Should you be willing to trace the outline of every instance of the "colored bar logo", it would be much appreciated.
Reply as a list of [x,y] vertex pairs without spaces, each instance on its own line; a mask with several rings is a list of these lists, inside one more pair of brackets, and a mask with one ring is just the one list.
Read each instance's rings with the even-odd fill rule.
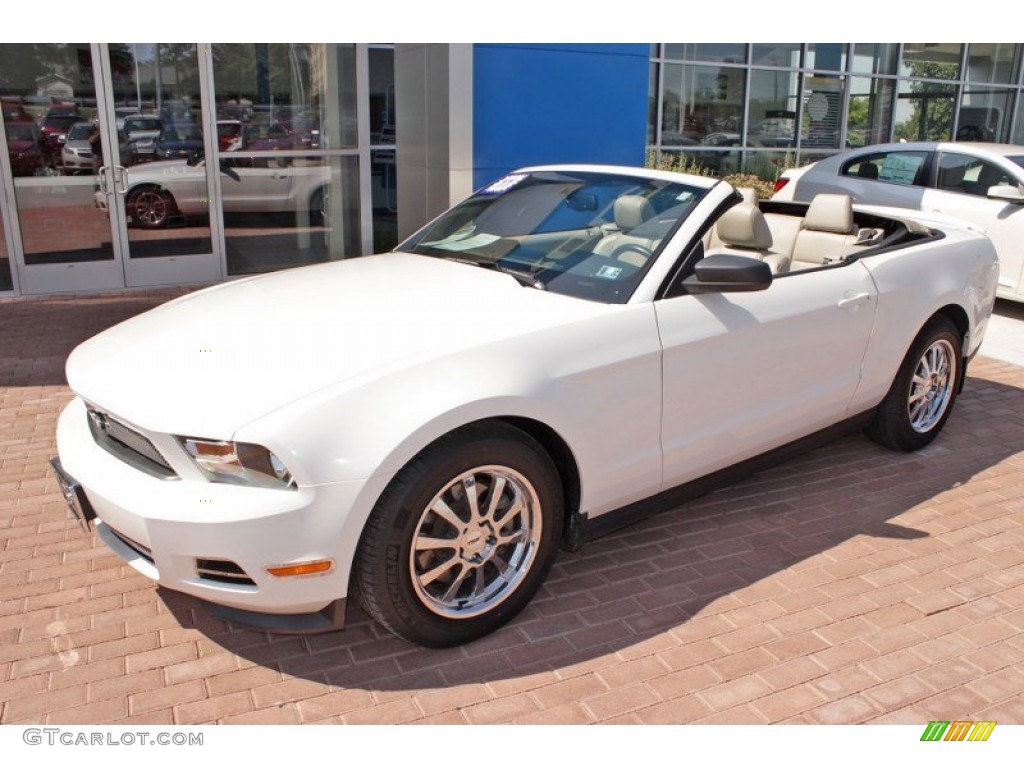
[[920,739],[922,741],[987,741],[996,726],[996,721],[930,721]]

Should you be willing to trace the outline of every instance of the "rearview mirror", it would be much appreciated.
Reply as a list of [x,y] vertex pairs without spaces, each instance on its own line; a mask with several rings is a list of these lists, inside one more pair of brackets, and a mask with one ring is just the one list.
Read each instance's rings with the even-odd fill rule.
[[592,193],[577,191],[566,198],[566,204],[571,210],[583,212],[588,211],[596,211],[598,208],[598,199],[596,194]]

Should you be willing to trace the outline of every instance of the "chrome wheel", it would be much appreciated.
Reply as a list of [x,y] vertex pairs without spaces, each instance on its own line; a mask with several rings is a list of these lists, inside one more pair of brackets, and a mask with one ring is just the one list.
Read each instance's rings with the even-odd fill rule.
[[950,342],[944,339],[938,339],[928,347],[918,362],[911,380],[909,396],[907,405],[911,428],[918,433],[925,433],[932,429],[942,417],[950,403],[956,377],[956,354]]
[[444,618],[470,618],[490,611],[513,593],[533,566],[543,534],[541,507],[537,492],[524,475],[509,467],[490,465],[472,469],[454,478],[430,501],[416,525],[410,552],[410,573],[415,594],[425,607]]
[[157,228],[166,224],[170,211],[170,202],[166,193],[159,190],[149,189],[144,189],[133,193],[128,202],[129,213],[137,224],[145,228]]

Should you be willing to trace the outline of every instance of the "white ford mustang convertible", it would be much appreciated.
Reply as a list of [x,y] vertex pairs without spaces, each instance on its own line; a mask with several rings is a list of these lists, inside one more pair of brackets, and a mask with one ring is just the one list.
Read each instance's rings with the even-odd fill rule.
[[916,450],[934,439],[949,417],[970,360],[979,348],[994,301],[998,265],[989,239],[970,227],[895,210],[853,208],[845,195],[821,195],[809,204],[757,202],[722,181],[648,170],[590,166],[525,168],[492,183],[415,234],[391,253],[252,277],[190,294],[112,328],[76,348],[66,366],[75,397],[60,417],[54,466],[72,511],[122,558],[163,586],[199,597],[231,621],[272,631],[311,632],[342,628],[348,595],[356,595],[372,618],[397,635],[427,646],[447,646],[476,639],[513,618],[538,590],[560,547],[575,548],[596,534],[682,500],[802,446],[854,427],[895,450]]

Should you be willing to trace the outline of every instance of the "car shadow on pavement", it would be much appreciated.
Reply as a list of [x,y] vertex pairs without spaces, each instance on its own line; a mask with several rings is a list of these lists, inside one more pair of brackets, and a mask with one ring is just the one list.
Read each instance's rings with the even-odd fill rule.
[[218,645],[248,661],[297,677],[345,688],[390,691],[504,681],[558,669],[560,676],[649,654],[650,648],[676,646],[679,654],[713,634],[728,652],[736,652],[773,639],[762,625],[821,601],[820,584],[840,595],[843,581],[863,578],[882,591],[895,570],[954,547],[928,538],[957,536],[950,520],[969,506],[993,468],[1024,450],[1024,427],[1016,416],[1024,410],[1024,391],[995,381],[972,378],[943,434],[928,448],[913,454],[891,453],[860,435],[849,436],[677,508],[589,543],[578,553],[561,552],[545,586],[518,618],[491,636],[461,647],[441,650],[421,649],[385,633],[353,603],[345,631],[313,636],[275,636],[228,626],[212,618],[197,599],[163,590],[163,600],[182,625],[196,627]]

